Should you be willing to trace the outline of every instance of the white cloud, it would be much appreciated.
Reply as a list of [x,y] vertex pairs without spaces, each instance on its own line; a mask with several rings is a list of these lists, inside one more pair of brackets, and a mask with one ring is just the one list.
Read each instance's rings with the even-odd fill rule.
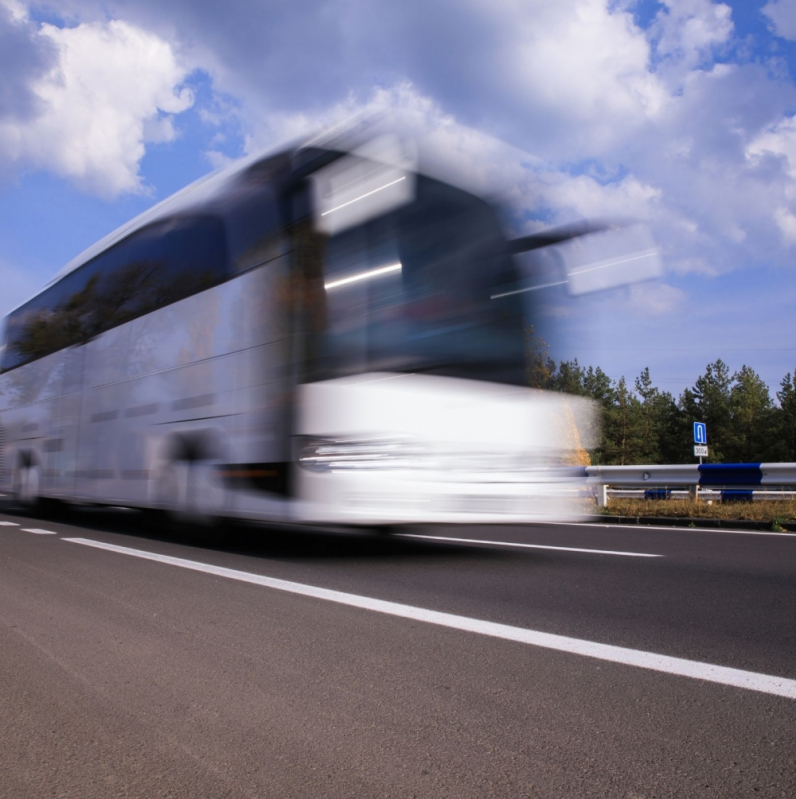
[[747,158],[754,162],[758,161],[767,154],[783,157],[786,163],[786,169],[791,178],[796,178],[796,117],[786,117],[756,136],[748,145],[746,151]]
[[775,220],[782,236],[783,243],[787,246],[791,246],[796,245],[796,216],[788,208],[780,207],[775,210],[774,215]]
[[179,88],[189,71],[180,62],[169,44],[155,35],[122,21],[84,23],[72,28],[60,28],[47,24],[41,26],[39,36],[52,45],[57,54],[55,65],[30,85],[38,101],[39,113],[23,121],[15,120],[0,122],[0,159],[47,169],[69,179],[85,190],[110,199],[124,193],[141,193],[145,188],[138,168],[148,142],[170,141],[177,135],[170,115],[184,111],[194,102],[190,90]]
[[[717,52],[727,61],[736,42],[730,6],[708,0],[667,0],[647,31],[633,21],[634,0],[468,0],[337,1],[332,12],[325,0],[290,5],[227,0],[222,11],[207,2],[146,0],[59,0],[82,28],[109,26],[95,21],[107,13],[123,16],[128,27],[161,43],[164,68],[146,73],[142,102],[121,131],[131,144],[104,161],[122,166],[108,191],[141,190],[138,162],[147,140],[168,140],[175,132],[168,115],[188,101],[173,93],[190,65],[210,74],[217,101],[199,111],[207,124],[230,136],[242,134],[247,152],[299,137],[363,111],[385,106],[421,121],[424,136],[452,161],[465,159],[475,184],[500,186],[533,228],[535,220],[563,221],[579,215],[650,216],[676,270],[713,275],[751,263],[788,263],[775,210],[796,208],[796,180],[791,174],[793,133],[784,112],[796,106],[794,86],[757,62],[716,63]],[[64,148],[35,162],[84,182],[89,158],[66,171]],[[212,142],[207,155],[213,164],[224,163],[230,144]],[[519,150],[497,147],[484,131],[512,142]],[[130,74],[139,62],[130,55]],[[109,97],[110,116],[118,110]]]
[[544,181],[548,184],[542,192],[542,196],[548,205],[566,214],[568,212],[578,218],[587,217],[609,216],[648,219],[654,216],[656,206],[661,197],[661,191],[655,187],[640,181],[632,176],[627,176],[621,180],[604,185],[587,175],[572,177],[563,172],[558,172],[547,175]]
[[682,67],[691,68],[698,66],[717,47],[726,43],[732,34],[733,26],[730,7],[722,3],[714,3],[709,0],[662,0],[665,8],[657,14],[652,34],[657,38],[656,47],[658,56],[677,61]]
[[640,316],[659,316],[671,314],[680,310],[687,300],[687,294],[680,289],[661,282],[635,284],[628,289],[627,309]]
[[5,7],[8,11],[11,17],[16,22],[26,21],[28,17],[28,11],[24,4],[18,0],[0,0],[0,7]]
[[689,274],[700,275],[707,277],[715,277],[719,275],[719,270],[710,264],[705,258],[697,257],[684,257],[676,259],[667,259],[667,268],[670,273],[681,275]]
[[570,148],[574,133],[581,149],[599,150],[631,134],[634,129],[659,113],[666,102],[666,93],[658,77],[649,71],[650,47],[643,31],[636,26],[631,15],[623,10],[611,10],[603,0],[572,0],[558,3],[479,0],[479,5],[502,22],[502,43],[494,54],[498,61],[498,69],[492,71],[496,78],[513,96],[512,102],[534,109],[534,116],[548,116],[547,123],[556,131],[564,125],[568,131],[565,140]]
[[55,57],[54,49],[49,41],[40,36],[36,27],[27,18],[23,7],[0,0],[0,120],[24,120],[38,112],[38,99],[31,89],[31,83],[38,79],[50,69]]
[[790,0],[771,0],[761,10],[764,15],[769,19],[774,30],[777,35],[785,39],[796,40],[796,5]]

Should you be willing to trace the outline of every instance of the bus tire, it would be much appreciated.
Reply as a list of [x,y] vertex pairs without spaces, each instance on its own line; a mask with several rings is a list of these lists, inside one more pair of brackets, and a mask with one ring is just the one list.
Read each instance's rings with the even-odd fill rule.
[[206,460],[173,460],[164,467],[159,487],[160,495],[158,504],[165,510],[171,520],[180,524],[210,528],[217,526],[223,516],[226,505],[226,489],[217,471],[215,462]]
[[16,470],[12,493],[15,502],[28,510],[36,510],[42,501],[39,493],[40,487],[40,470],[37,464],[28,462],[29,463],[20,463]]

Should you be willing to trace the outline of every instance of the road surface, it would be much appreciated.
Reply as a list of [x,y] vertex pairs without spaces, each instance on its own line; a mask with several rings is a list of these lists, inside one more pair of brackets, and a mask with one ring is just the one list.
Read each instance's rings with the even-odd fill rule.
[[15,799],[119,797],[513,797],[796,797],[796,535],[556,524],[509,527],[428,528],[393,537],[233,527],[207,537],[155,527],[134,511],[80,511],[57,520],[32,518],[8,505],[0,511],[0,796]]

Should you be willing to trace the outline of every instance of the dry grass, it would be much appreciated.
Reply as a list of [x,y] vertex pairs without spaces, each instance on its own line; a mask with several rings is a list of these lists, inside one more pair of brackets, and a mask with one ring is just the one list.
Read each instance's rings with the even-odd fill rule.
[[609,501],[608,507],[602,510],[605,515],[682,518],[711,518],[731,520],[751,520],[765,522],[777,522],[796,521],[796,500],[748,501],[726,502],[714,501],[710,504],[706,501],[671,499],[666,500],[622,499],[617,498]]

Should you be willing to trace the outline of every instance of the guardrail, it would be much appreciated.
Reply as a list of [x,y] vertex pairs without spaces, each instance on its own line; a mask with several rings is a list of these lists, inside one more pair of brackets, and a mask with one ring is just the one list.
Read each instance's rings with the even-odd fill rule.
[[585,466],[587,484],[597,488],[597,505],[603,507],[608,504],[608,488],[644,488],[646,493],[652,490],[664,491],[674,488],[687,488],[691,497],[697,500],[700,488],[709,488],[722,491],[722,500],[727,493],[727,499],[754,498],[750,495],[757,489],[774,486],[787,487],[796,486],[796,463],[745,463],[741,464],[718,464],[614,466]]

